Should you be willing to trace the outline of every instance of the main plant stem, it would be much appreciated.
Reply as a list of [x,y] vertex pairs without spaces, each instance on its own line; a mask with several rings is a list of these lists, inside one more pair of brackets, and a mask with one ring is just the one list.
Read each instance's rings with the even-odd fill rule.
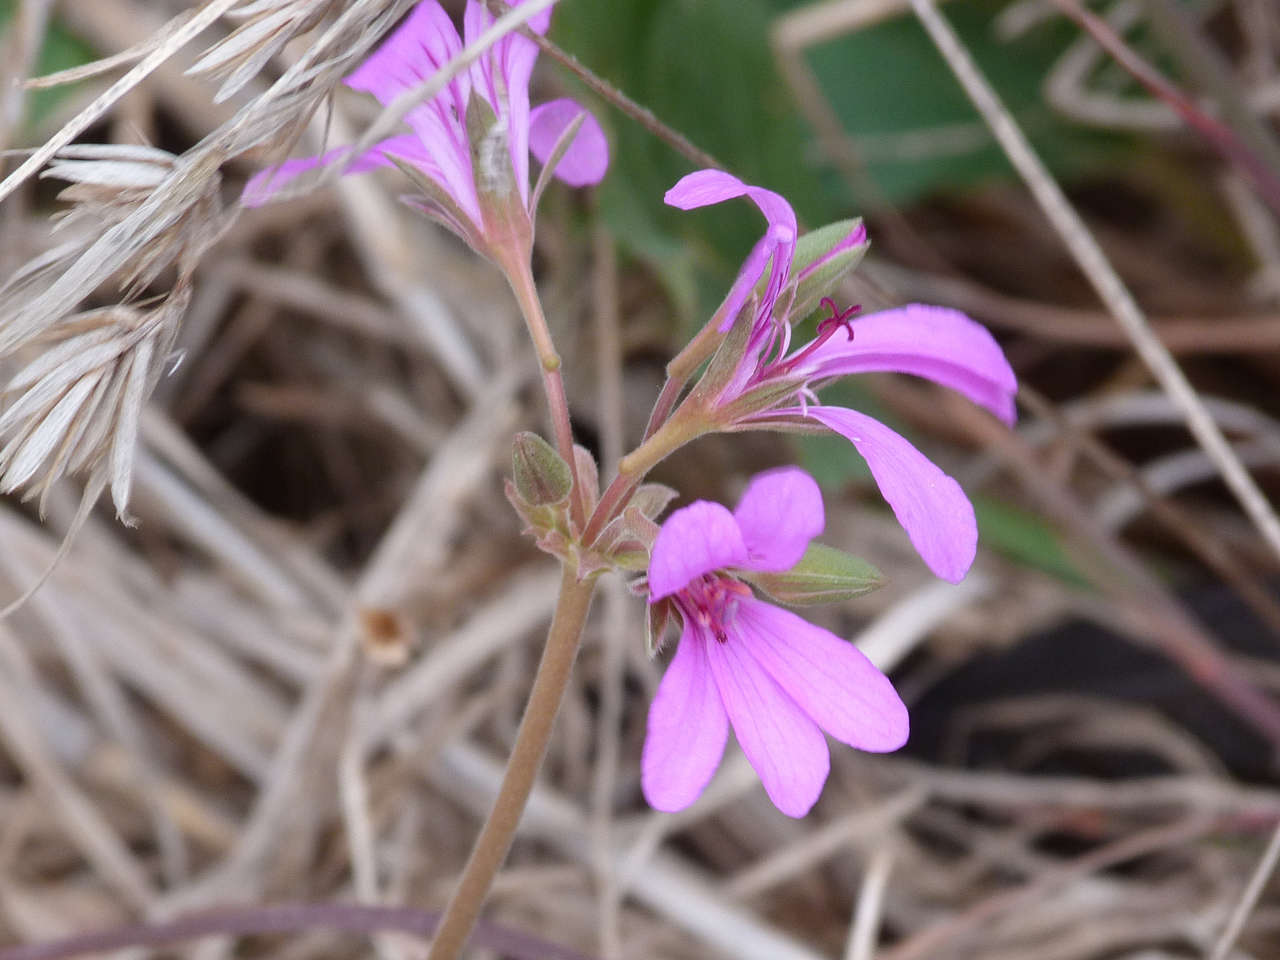
[[470,935],[494,878],[506,856],[543,758],[575,659],[594,588],[594,580],[579,581],[575,569],[564,567],[557,606],[518,734],[494,805],[477,839],[427,955],[427,960],[456,960]]

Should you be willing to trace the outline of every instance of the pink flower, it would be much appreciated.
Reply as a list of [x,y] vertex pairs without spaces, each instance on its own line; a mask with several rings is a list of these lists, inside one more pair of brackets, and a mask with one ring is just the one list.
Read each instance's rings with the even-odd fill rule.
[[[816,339],[792,351],[789,316],[778,316],[778,306],[790,308],[785,295],[806,276],[839,252],[866,240],[859,225],[822,258],[792,279],[790,258],[795,248],[774,242],[765,255],[753,250],[731,292],[722,329],[727,329],[763,275],[770,252],[774,258],[743,357],[711,405],[724,430],[767,429],[808,432],[819,425],[844,436],[866,460],[881,491],[921,557],[936,575],[953,583],[963,579],[976,555],[977,529],[972,507],[959,485],[902,437],[870,416],[842,407],[821,405],[814,391],[835,378],[855,373],[893,371],[924,377],[956,390],[1010,424],[1015,420],[1016,378],[998,344],[984,327],[954,309],[913,304],[849,320],[854,310],[841,315],[829,300],[831,315],[820,324]],[[765,238],[795,230],[795,217],[786,201],[775,193],[746,185],[722,171],[704,170],[686,176],[667,193],[667,203],[687,209],[746,195],[755,201],[770,223]]]
[[790,817],[804,816],[816,801],[828,775],[830,758],[823,732],[859,749],[882,753],[900,748],[908,738],[908,712],[886,677],[854,646],[792,613],[755,598],[748,586],[733,576],[733,570],[775,572],[793,568],[825,525],[823,506],[816,482],[799,468],[782,468],[755,476],[733,514],[717,502],[697,501],[673,513],[661,527],[652,551],[648,577],[651,603],[669,598],[684,622],[679,645],[650,709],[642,765],[642,787],[649,805],[666,812],[685,808],[701,794],[721,760],[730,724],[775,806]]
[[[608,165],[608,146],[597,120],[571,99],[558,99],[530,109],[528,86],[538,49],[530,39],[513,33],[501,38],[432,99],[418,106],[405,118],[411,131],[389,138],[351,162],[350,148],[340,148],[319,156],[292,160],[252,177],[241,199],[247,206],[259,205],[301,172],[331,163],[349,164],[344,173],[357,173],[391,165],[391,157],[422,172],[431,191],[423,210],[449,227],[479,251],[488,252],[502,226],[487,207],[484,193],[509,173],[513,193],[499,219],[514,215],[527,223],[530,213],[529,152],[545,164],[569,126],[581,116],[582,124],[554,170],[555,176],[572,186],[590,185],[602,179]],[[422,0],[389,38],[345,81],[349,87],[370,93],[384,106],[427,79],[459,53],[464,44],[438,0]],[[464,17],[464,42],[469,45],[494,21],[482,0],[467,0]],[[486,144],[472,144],[466,118],[478,97],[496,123],[488,126]],[[531,29],[546,31],[551,14],[548,10],[530,20]],[[494,168],[477,171],[473,166],[473,150]],[[505,156],[486,157],[486,148],[505,145]]]

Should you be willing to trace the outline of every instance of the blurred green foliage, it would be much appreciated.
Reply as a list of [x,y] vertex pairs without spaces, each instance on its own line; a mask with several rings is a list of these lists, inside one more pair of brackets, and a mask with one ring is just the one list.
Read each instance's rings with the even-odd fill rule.
[[[90,47],[55,20],[51,22],[37,60],[36,75],[42,75],[67,69],[87,63],[95,59],[96,54]],[[23,136],[29,139],[40,125],[40,120],[53,110],[57,105],[74,87],[70,85],[51,89],[31,91],[26,100]],[[0,37],[6,37],[16,8],[16,0],[0,0]]]
[[[911,16],[903,16],[854,33],[832,37],[810,49],[807,58],[845,130],[867,155],[866,172],[873,187],[859,194],[817,158],[815,139],[776,65],[768,40],[774,20],[808,0],[614,0],[560,4],[554,23],[555,37],[589,66],[748,181],[782,192],[810,227],[869,210],[884,202],[900,204],[1013,174],[927,36]],[[719,301],[746,251],[761,232],[761,220],[746,202],[689,214],[664,208],[660,197],[691,165],[616,110],[603,110],[614,143],[613,169],[599,193],[600,212],[629,253],[654,265],[688,329]],[[1056,173],[1069,177],[1118,155],[1131,141],[1086,130],[1057,116],[1043,102],[1039,87],[1050,68],[1076,35],[1074,27],[1058,18],[1009,41],[996,37],[994,22],[1007,0],[957,0],[944,8],[964,41]]]

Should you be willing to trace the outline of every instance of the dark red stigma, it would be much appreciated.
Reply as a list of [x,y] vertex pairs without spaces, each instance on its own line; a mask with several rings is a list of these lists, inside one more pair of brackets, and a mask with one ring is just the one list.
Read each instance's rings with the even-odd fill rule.
[[851,320],[861,309],[861,304],[855,304],[843,312],[838,309],[834,301],[830,297],[823,297],[819,303],[830,311],[830,315],[819,322],[817,332],[822,340],[826,340],[836,327],[843,326],[847,333],[847,337],[850,342],[854,339],[855,333]]

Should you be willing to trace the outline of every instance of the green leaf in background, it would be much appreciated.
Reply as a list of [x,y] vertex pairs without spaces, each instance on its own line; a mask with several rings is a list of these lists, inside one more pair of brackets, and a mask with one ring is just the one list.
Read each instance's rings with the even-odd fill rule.
[[971,496],[978,522],[980,546],[1003,554],[1012,561],[1026,567],[1034,568],[1075,586],[1087,586],[1088,582],[1080,573],[1063,550],[1058,533],[1046,522],[1034,514],[1000,501],[980,496]]
[[[768,40],[777,17],[806,5],[808,0],[587,0],[560,4],[554,23],[555,37],[588,65],[747,180],[785,194],[804,223],[819,224],[843,216],[868,212],[885,199],[897,204],[1014,175],[938,53],[912,16],[904,15],[857,32],[833,36],[809,50],[808,59],[832,107],[867,164],[877,195],[854,198],[841,178],[819,156],[814,135],[780,73]],[[746,251],[762,231],[762,222],[746,201],[685,214],[662,207],[661,196],[691,166],[669,147],[614,110],[600,110],[613,135],[614,157],[610,174],[599,191],[600,211],[627,253],[653,264],[689,330],[719,302]],[[1012,41],[996,36],[995,21],[1007,0],[955,0],[945,10],[968,47],[1056,173],[1070,177],[1132,152],[1134,138],[1105,134],[1072,124],[1044,104],[1041,88],[1048,71],[1078,34],[1062,17],[1039,25]]]
[[[560,4],[553,23],[554,37],[590,67],[747,180],[783,193],[809,223],[825,223],[835,218],[831,210],[848,206],[834,178],[817,176],[807,163],[811,137],[779,76],[768,43],[772,12],[767,0],[612,0]],[[682,212],[663,206],[662,196],[692,165],[629,118],[605,109],[601,114],[612,135],[613,155],[609,176],[598,191],[600,213],[627,252],[653,265],[676,305],[686,331],[696,326],[723,297],[743,258],[763,230],[764,221],[748,202],[721,205],[704,211]]]
[[[988,180],[1012,176],[1012,170],[940,55],[914,17],[904,15],[843,36],[837,35],[809,50],[808,61],[884,198],[902,205],[926,194],[958,189]],[[1004,0],[963,0],[945,5],[945,14],[979,65],[1056,175],[1075,176],[1119,155],[1133,139],[1099,132],[1071,123],[1044,102],[1041,86],[1054,63],[1080,34],[1065,18],[1055,18],[1009,40],[996,35],[996,17],[1009,4]],[[777,13],[805,6],[804,0],[771,0]],[[872,205],[878,198],[866,197],[863,202]]]
[[[50,24],[37,60],[36,74],[41,75],[64,70],[90,62],[96,58],[96,52],[54,19]],[[23,137],[31,139],[45,125],[44,120],[75,87],[66,86],[30,92],[26,98]],[[0,43],[7,41],[8,30],[16,8],[16,0],[0,0]]]

